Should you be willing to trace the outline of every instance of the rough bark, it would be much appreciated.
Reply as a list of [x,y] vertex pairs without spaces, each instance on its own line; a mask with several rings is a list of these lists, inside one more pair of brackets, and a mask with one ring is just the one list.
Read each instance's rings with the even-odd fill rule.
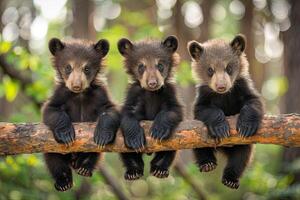
[[[236,115],[228,118],[231,128],[230,132],[231,136],[221,141],[216,141],[208,136],[206,127],[201,122],[193,120],[182,122],[177,129],[175,134],[168,140],[163,142],[153,140],[149,135],[149,130],[152,123],[147,121],[141,122],[141,124],[145,130],[147,141],[146,147],[142,152],[152,152],[168,150],[189,149],[199,147],[231,146],[235,144],[248,144],[253,143],[274,144],[292,147],[300,147],[300,114],[286,114],[275,116],[265,116],[262,125],[255,136],[247,138],[241,138],[235,129],[236,119]],[[72,145],[68,146],[56,143],[51,132],[45,125],[38,123],[21,123],[17,124],[0,122],[0,155],[5,155],[27,153],[52,152],[64,153],[73,152],[130,152],[131,150],[126,148],[123,142],[123,137],[119,131],[114,145],[108,145],[103,148],[98,148],[93,141],[93,134],[95,123],[75,123],[74,125],[76,132],[76,140]]]

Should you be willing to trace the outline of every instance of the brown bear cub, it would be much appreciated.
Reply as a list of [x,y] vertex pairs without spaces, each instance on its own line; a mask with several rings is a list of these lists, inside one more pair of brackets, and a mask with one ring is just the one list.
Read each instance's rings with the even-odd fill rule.
[[[230,43],[220,40],[211,40],[201,44],[195,41],[189,42],[188,47],[189,52],[192,58],[192,66],[195,73],[200,80],[200,84],[197,90],[197,95],[194,110],[194,118],[204,122],[208,129],[210,136],[217,139],[221,139],[229,136],[230,127],[225,117],[228,116],[239,114],[237,122],[236,128],[241,137],[248,137],[255,134],[261,122],[264,113],[263,106],[260,96],[254,87],[248,71],[248,62],[245,56],[244,51],[246,42],[243,35],[237,35]],[[249,162],[252,152],[252,145],[236,145],[232,147],[225,147],[217,148],[216,150],[221,150],[228,158],[227,164],[223,173],[222,183],[231,188],[236,190],[239,186],[239,179]],[[215,169],[217,164],[215,155],[215,148],[198,148],[194,150],[197,164],[202,172],[207,172]]]
[[[49,49],[53,56],[53,65],[56,72],[56,87],[53,95],[45,104],[43,108],[43,121],[51,130],[56,141],[61,144],[70,145],[75,139],[75,134],[72,122],[98,122],[94,134],[94,140],[97,145],[102,146],[113,142],[119,125],[119,114],[108,96],[106,88],[101,78],[103,74],[103,66],[102,62],[109,50],[109,44],[107,40],[99,40],[96,44],[77,40],[70,42],[63,42],[56,38],[52,38],[49,43]],[[55,153],[46,153],[44,156],[48,168],[55,181],[54,187],[60,191],[65,191],[71,188],[73,184],[71,166],[79,175],[86,176],[91,176],[99,158],[100,154],[93,152],[80,152],[78,153],[61,154]]]
[[[178,42],[177,38],[173,36],[169,36],[163,41],[145,40],[133,43],[125,38],[119,40],[118,45],[119,52],[125,57],[125,67],[128,74],[132,77],[132,82],[129,86],[125,102],[121,112],[122,117],[120,126],[124,137],[125,145],[129,148],[136,150],[138,152],[130,153],[122,153],[121,158],[126,168],[126,172],[124,176],[125,180],[134,180],[143,176],[144,166],[142,155],[139,151],[144,148],[146,142],[143,128],[138,124],[142,120],[154,120],[150,131],[151,137],[157,140],[165,140],[169,138],[177,126],[182,120],[183,116],[182,107],[178,101],[176,95],[176,90],[175,85],[172,80],[173,76],[173,68],[179,63],[179,57],[176,51],[178,46]],[[175,157],[176,151],[163,151],[156,153],[151,163],[150,173],[159,178],[166,178],[169,174],[169,168]]]

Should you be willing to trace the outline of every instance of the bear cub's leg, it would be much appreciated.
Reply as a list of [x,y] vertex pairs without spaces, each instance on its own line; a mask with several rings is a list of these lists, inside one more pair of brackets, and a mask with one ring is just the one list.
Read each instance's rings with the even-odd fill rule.
[[222,148],[223,152],[225,153],[228,158],[227,164],[224,170],[222,179],[222,183],[226,186],[233,189],[238,189],[239,185],[239,179],[244,171],[250,160],[251,155],[252,151],[252,145],[237,145],[233,147],[226,147]]
[[95,167],[100,156],[100,154],[95,152],[81,152],[79,153],[73,153],[72,155],[72,159],[71,164],[78,174],[83,176],[90,177],[92,176],[92,173],[95,168]]
[[169,168],[174,160],[176,155],[176,151],[162,151],[156,153],[151,163],[150,173],[158,178],[167,178],[169,175]]
[[69,163],[71,159],[71,154],[66,154],[66,155],[55,153],[46,153],[44,155],[46,163],[47,166],[51,174],[55,181],[54,187],[55,185],[56,190],[61,191],[65,191],[69,189],[73,186],[72,173]]
[[143,176],[144,174],[144,163],[142,157],[143,154],[142,153],[138,153],[132,152],[134,153],[123,153],[121,154],[121,158],[125,166],[126,170],[124,177],[127,180],[136,180]]
[[194,151],[195,159],[196,157],[196,162],[199,168],[200,172],[208,172],[214,170],[217,166],[217,161],[215,155],[215,149],[213,148],[208,147],[206,148],[199,148],[192,150]]

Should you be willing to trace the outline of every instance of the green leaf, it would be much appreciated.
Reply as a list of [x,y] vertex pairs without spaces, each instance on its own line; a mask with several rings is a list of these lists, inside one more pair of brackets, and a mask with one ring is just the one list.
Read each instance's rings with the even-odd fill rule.
[[19,86],[17,82],[13,80],[6,76],[6,77],[3,78],[3,83],[5,94],[5,98],[6,96],[7,101],[11,102],[15,99],[17,95],[19,90]]
[[3,54],[8,52],[11,48],[11,43],[6,41],[2,41],[1,43],[0,41],[0,53]]
[[39,58],[36,56],[31,56],[29,59],[29,66],[32,71],[36,71],[38,69],[39,63]]

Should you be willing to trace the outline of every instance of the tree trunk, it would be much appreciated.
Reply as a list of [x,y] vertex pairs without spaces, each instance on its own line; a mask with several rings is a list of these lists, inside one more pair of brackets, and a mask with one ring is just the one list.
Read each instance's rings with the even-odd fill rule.
[[[300,72],[300,57],[297,52],[300,52],[300,12],[299,14],[300,6],[300,1],[296,0],[290,0],[291,7],[290,14],[290,19],[291,25],[289,29],[284,33],[283,38],[285,47],[284,56],[285,62],[284,67],[285,65],[284,71],[289,83],[289,87],[285,96],[285,112],[295,112],[300,113],[300,101],[299,94],[300,78],[299,80]],[[285,166],[289,166],[293,161],[300,158],[300,148],[285,148],[283,152],[283,161],[282,167],[284,171]],[[294,173],[294,183],[300,183],[300,171]]]
[[255,40],[253,28],[254,10],[254,6],[252,1],[248,0],[247,1],[243,1],[243,2],[245,6],[245,14],[241,22],[241,33],[245,35],[247,39],[247,43],[245,52],[249,61],[250,64],[249,69],[251,76],[254,81],[256,87],[259,91],[261,90],[264,79],[264,65],[258,62],[255,57]]
[[72,27],[73,33],[73,37],[78,38],[93,40],[97,39],[96,38],[96,32],[93,23],[94,2],[95,1],[89,0],[74,0],[73,2],[72,0],[73,12],[73,23]]

